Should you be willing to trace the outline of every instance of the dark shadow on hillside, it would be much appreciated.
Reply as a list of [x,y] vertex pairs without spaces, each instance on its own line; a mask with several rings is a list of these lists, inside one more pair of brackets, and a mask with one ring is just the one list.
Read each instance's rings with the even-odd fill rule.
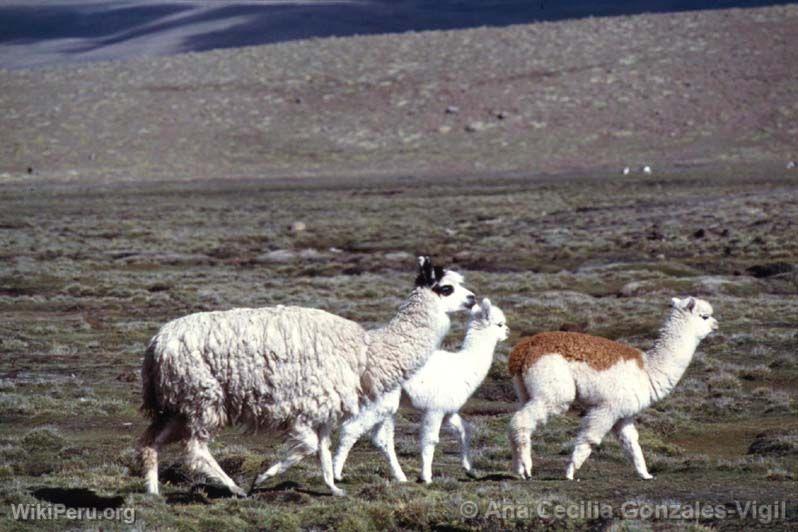
[[123,34],[133,28],[142,27],[168,16],[191,9],[190,5],[164,3],[122,7],[109,9],[106,4],[99,2],[48,6],[9,5],[0,7],[0,43],[22,44],[54,39],[103,39],[110,36]]
[[367,1],[368,2],[313,5],[273,6],[230,6],[217,9],[198,18],[197,22],[220,18],[246,17],[246,21],[224,30],[195,34],[185,41],[185,51],[197,51],[221,48],[246,46],[318,37],[345,36],[436,30],[447,30],[491,26],[498,26],[598,16],[613,16],[741,7],[753,7],[791,3],[782,1],[738,0],[642,0],[625,2],[617,0],[427,0],[394,2],[389,0]]
[[496,26],[586,17],[760,6],[791,3],[783,0],[513,0],[313,0],[279,3],[189,1],[180,3],[154,0],[133,0],[114,2],[69,2],[58,0],[40,4],[11,3],[0,7],[0,45],[37,45],[31,48],[15,46],[5,54],[0,54],[0,66],[13,67],[104,59],[122,59],[145,55],[157,55],[264,44],[317,37],[344,36]]

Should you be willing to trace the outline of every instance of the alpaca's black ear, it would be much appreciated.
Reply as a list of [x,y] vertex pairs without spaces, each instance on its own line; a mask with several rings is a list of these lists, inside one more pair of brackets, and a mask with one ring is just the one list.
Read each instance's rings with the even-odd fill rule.
[[436,282],[440,282],[443,278],[445,273],[443,267],[439,266],[435,266],[434,269],[434,278]]
[[419,256],[418,258],[419,272],[415,282],[416,286],[431,286],[435,283],[432,261],[428,256]]

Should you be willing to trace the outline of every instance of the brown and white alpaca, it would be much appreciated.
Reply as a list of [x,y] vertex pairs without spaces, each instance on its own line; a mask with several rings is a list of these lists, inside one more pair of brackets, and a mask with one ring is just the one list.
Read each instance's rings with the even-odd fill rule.
[[660,336],[652,349],[646,353],[626,345],[603,338],[578,333],[546,332],[522,339],[510,353],[509,368],[517,394],[523,406],[512,418],[510,424],[510,438],[513,451],[513,471],[525,478],[531,476],[531,433],[552,415],[563,414],[575,403],[586,410],[566,474],[567,479],[572,480],[576,472],[590,455],[592,446],[599,445],[606,434],[612,430],[642,479],[651,479],[639,443],[633,417],[642,410],[671,392],[686,370],[700,341],[718,328],[711,305],[706,301],[690,297],[685,299],[673,298],[671,312],[660,332]]

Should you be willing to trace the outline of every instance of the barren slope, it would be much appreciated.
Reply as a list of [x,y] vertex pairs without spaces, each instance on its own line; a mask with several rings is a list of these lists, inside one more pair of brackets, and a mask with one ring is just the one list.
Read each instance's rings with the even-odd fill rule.
[[543,171],[649,162],[659,165],[727,160],[784,160],[794,156],[798,107],[798,5],[768,8],[594,19],[498,28],[307,41],[142,60],[35,71],[0,71],[0,108],[4,117],[0,167],[4,181],[27,177],[28,166],[39,176],[58,178],[172,178],[318,174],[489,171],[512,169]]

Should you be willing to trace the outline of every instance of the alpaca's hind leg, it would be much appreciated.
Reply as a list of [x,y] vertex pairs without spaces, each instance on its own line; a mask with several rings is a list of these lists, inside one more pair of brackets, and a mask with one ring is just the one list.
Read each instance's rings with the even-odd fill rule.
[[141,438],[139,445],[139,455],[144,471],[148,493],[159,494],[158,479],[158,452],[161,447],[188,437],[188,431],[183,419],[174,417],[166,420],[157,420],[150,425]]
[[153,494],[159,494],[158,477],[158,452],[162,446],[178,441],[186,437],[188,435],[184,420],[175,417],[167,420],[157,420],[152,422],[140,439],[138,447],[138,453],[145,477],[147,492]]
[[246,497],[246,492],[239,488],[236,484],[224,471],[209,451],[207,443],[196,438],[191,438],[186,444],[187,457],[186,462],[190,469],[201,473],[220,482],[230,490],[235,496]]
[[439,440],[439,434],[441,425],[444,417],[442,412],[436,411],[427,411],[422,421],[421,436],[421,448],[422,468],[420,477],[423,482],[430,483],[432,479],[432,464],[435,448]]
[[648,472],[644,457],[639,442],[639,437],[638,432],[631,418],[624,418],[617,422],[613,428],[613,431],[627,455],[630,457],[639,476],[643,479],[647,480],[655,478]]
[[543,399],[537,399],[527,403],[511,417],[509,434],[513,455],[513,472],[524,478],[530,478],[532,469],[531,442],[531,435],[534,431],[545,423],[549,414],[549,408]]
[[159,494],[158,481],[158,454],[159,446],[155,442],[156,437],[163,426],[154,421],[146,430],[140,439],[137,452],[139,461],[145,478],[147,493],[154,494]]
[[373,444],[380,450],[389,462],[394,479],[399,482],[406,482],[407,478],[404,473],[395,452],[395,443],[394,439],[395,423],[393,416],[387,416],[380,424],[376,426],[373,432],[372,439]]
[[512,380],[513,387],[516,393],[517,398],[521,406],[531,400],[525,386],[524,380],[521,375],[513,375]]
[[472,467],[470,459],[470,437],[468,428],[465,422],[458,413],[454,413],[446,417],[447,424],[459,439],[461,447],[461,462],[466,472],[471,473],[472,471]]
[[510,438],[513,450],[513,471],[524,477],[530,477],[532,465],[531,452],[531,433],[544,423],[550,415],[558,415],[565,412],[573,402],[576,396],[576,386],[567,361],[559,355],[552,354],[541,358],[519,378],[514,378],[513,382],[519,399],[529,398],[521,409],[512,417],[510,425]]
[[334,482],[332,455],[330,449],[331,440],[330,442],[331,426],[327,425],[322,425],[319,429],[317,433],[319,443],[318,448],[320,462],[325,484],[329,487],[333,495],[338,496],[345,496],[345,491],[337,487]]
[[265,472],[257,476],[250,489],[250,492],[257,485],[270,478],[284,472],[307,456],[316,452],[319,447],[319,441],[317,433],[308,426],[296,424],[292,429],[290,435],[293,444],[290,445],[282,460],[272,466]]
[[614,425],[617,419],[613,413],[606,409],[599,408],[599,409],[590,410],[583,419],[581,428],[576,440],[576,444],[573,451],[571,460],[566,471],[566,479],[573,480],[575,473],[582,465],[591,453],[592,447],[599,445],[604,437]]

